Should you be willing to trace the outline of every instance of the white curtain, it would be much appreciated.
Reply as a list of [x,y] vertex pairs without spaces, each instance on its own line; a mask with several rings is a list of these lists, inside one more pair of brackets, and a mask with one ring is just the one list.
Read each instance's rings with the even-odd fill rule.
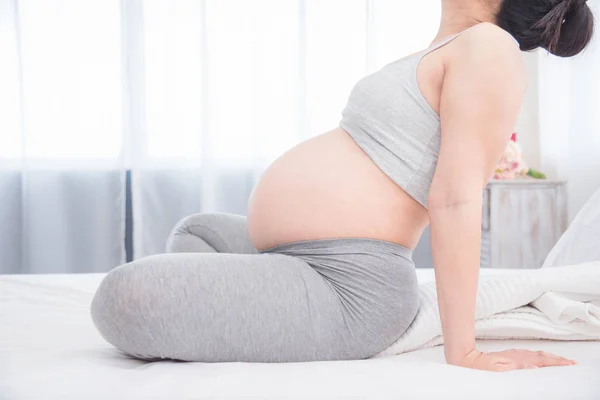
[[142,1],[130,8],[129,19],[144,22],[132,36],[139,42],[131,45],[142,50],[132,62],[136,75],[143,75],[136,88],[135,104],[140,104],[139,127],[140,137],[134,155],[134,232],[136,257],[162,252],[169,231],[179,218],[198,211],[223,211],[245,214],[249,194],[264,168],[278,156],[298,142],[336,127],[351,86],[364,75],[385,63],[426,46],[436,32],[440,12],[438,1],[419,4],[385,0],[303,0],[299,1],[261,0],[169,1],[171,0]]
[[335,127],[352,85],[364,75],[393,60],[425,47],[436,33],[440,10],[438,1],[408,2],[393,0],[0,0],[0,239],[0,272],[80,272],[105,271],[129,259],[126,243],[132,237],[135,258],[164,251],[165,238],[178,219],[195,212],[221,211],[245,214],[248,195],[265,167],[284,151],[300,141]]
[[568,59],[561,59],[540,51],[539,58],[540,145],[541,168],[553,178],[568,180],[569,220],[573,219],[577,213],[600,185],[600,72],[600,29],[598,18],[600,14],[600,0],[588,0],[588,4],[596,15],[596,34],[591,44],[581,55]]
[[124,188],[121,143],[123,139],[121,94],[122,88],[121,66],[120,5],[117,0],[87,1],[70,0],[54,1],[22,1],[0,0],[0,273],[16,273],[100,271],[124,261],[123,242]]

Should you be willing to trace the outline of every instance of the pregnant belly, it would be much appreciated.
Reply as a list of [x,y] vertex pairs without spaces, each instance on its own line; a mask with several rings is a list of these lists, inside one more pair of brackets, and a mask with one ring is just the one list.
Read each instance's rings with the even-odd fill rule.
[[383,173],[343,129],[339,128],[301,143],[274,162],[265,172],[251,195],[248,211],[248,228],[251,239],[255,247],[262,250],[279,245],[296,241],[335,238],[351,238],[355,237],[385,240],[413,249],[428,222],[427,211]]

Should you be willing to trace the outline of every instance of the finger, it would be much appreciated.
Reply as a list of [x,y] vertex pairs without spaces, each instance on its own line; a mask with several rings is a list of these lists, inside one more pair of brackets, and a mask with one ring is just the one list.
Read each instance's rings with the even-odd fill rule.
[[521,367],[521,369],[539,369],[540,367],[536,366],[538,365],[532,364],[523,364]]
[[555,354],[549,353],[542,351],[538,351],[537,354],[548,358],[551,358],[559,360],[566,361],[570,363],[576,363],[572,360],[561,356],[559,356]]
[[568,366],[572,365],[571,361],[549,357],[545,357],[545,356],[540,355],[535,359],[534,364],[540,367],[563,366]]
[[539,351],[538,354],[539,355],[543,355],[541,356],[557,359],[567,361],[570,363],[574,364],[576,363],[575,361],[555,354],[549,353],[543,351]]
[[539,356],[549,357],[550,358],[563,359],[564,357],[559,356],[555,354],[546,352],[539,350],[541,351],[536,351],[535,354]]
[[514,355],[523,357],[521,360],[523,364],[534,364],[540,367],[555,366],[560,366],[573,365],[576,363],[574,361],[554,354],[541,351],[520,350],[519,352]]

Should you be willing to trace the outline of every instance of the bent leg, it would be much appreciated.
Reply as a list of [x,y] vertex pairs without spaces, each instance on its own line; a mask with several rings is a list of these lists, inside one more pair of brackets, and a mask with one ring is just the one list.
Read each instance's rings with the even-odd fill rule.
[[224,253],[247,254],[256,254],[257,250],[253,246],[248,236],[246,218],[238,215],[219,213],[203,213],[192,215],[183,219],[175,225],[167,241],[167,253]]
[[327,281],[304,261],[281,254],[169,254],[147,257],[114,269],[103,280],[94,298],[91,309],[93,321],[104,338],[110,343],[125,352],[140,358],[161,358],[208,362],[277,362],[355,359],[370,357],[373,351],[350,340],[340,300]]

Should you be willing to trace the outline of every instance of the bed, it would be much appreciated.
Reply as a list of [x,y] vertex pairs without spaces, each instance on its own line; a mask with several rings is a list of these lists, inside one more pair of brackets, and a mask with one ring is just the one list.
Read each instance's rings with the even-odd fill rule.
[[[580,364],[570,367],[516,371],[502,374],[471,370],[445,365],[441,346],[394,356],[355,361],[273,364],[255,364],[237,363],[215,364],[172,362],[142,362],[122,354],[103,340],[95,329],[89,316],[89,304],[103,274],[82,274],[78,275],[0,275],[0,400],[43,399],[187,399],[210,398],[311,399],[315,398],[356,399],[472,399],[600,399],[600,341],[563,342],[534,340],[526,341],[480,341],[480,347],[486,351],[513,348],[541,349],[575,359]],[[432,270],[418,270],[420,282],[432,280]],[[482,274],[501,273],[510,274],[516,271],[483,270]]]

